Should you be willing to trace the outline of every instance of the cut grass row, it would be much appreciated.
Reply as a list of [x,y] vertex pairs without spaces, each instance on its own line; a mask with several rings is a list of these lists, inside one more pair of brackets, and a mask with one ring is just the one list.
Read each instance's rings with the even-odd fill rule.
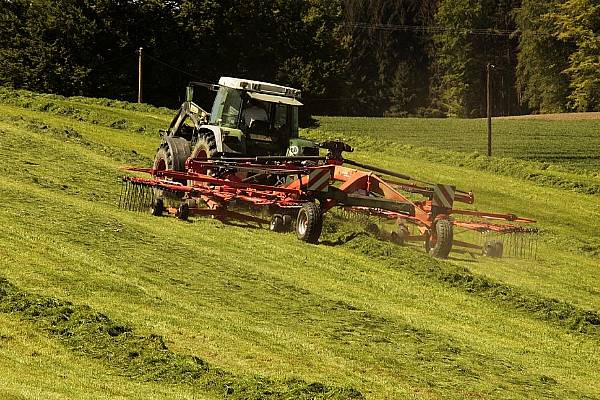
[[0,313],[0,399],[47,399],[51,400],[82,399],[170,399],[207,399],[220,397],[199,396],[191,387],[183,385],[165,385],[153,382],[143,382],[115,374],[114,370],[91,359],[74,353],[60,342],[20,316],[15,314]]
[[16,314],[31,322],[41,330],[57,338],[75,353],[100,360],[120,371],[124,376],[146,382],[194,385],[215,396],[224,395],[232,399],[267,399],[284,397],[298,399],[358,399],[363,397],[357,390],[330,388],[318,383],[308,383],[297,380],[277,382],[254,376],[238,377],[219,369],[213,368],[198,356],[184,356],[171,352],[166,345],[162,337],[154,335],[143,336],[135,333],[132,327],[116,323],[106,316],[96,312],[85,306],[76,306],[68,302],[23,292],[5,280],[0,278],[0,311]]

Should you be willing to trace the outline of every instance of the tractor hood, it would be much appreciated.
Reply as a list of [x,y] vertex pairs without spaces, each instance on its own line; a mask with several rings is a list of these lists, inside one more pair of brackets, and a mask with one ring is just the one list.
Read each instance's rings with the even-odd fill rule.
[[267,102],[284,104],[294,106],[301,106],[304,104],[299,101],[293,98],[281,96],[267,94],[254,92],[246,92],[250,97],[254,99]]

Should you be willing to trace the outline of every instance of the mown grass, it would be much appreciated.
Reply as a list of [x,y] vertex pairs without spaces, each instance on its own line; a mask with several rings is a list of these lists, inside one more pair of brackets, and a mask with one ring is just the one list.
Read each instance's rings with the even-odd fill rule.
[[[43,304],[60,305],[106,316],[106,325],[77,325],[78,319],[57,321],[87,328],[52,331],[56,307],[43,307],[38,314],[5,299],[3,317],[44,341],[43,346],[57,346],[72,366],[98,366],[103,383],[119,390],[129,385],[151,392],[155,386],[152,370],[170,365],[159,359],[153,365],[126,363],[128,346],[118,346],[120,340],[161,336],[170,358],[190,360],[194,356],[223,373],[236,392],[258,397],[266,390],[290,394],[296,387],[329,388],[343,397],[363,395],[367,398],[595,398],[600,394],[597,343],[597,275],[596,196],[499,175],[483,170],[413,158],[398,158],[397,148],[357,150],[353,157],[437,181],[473,185],[479,207],[511,211],[539,218],[545,231],[538,260],[489,260],[438,262],[411,247],[402,248],[377,241],[354,226],[355,235],[345,235],[345,227],[330,219],[325,240],[345,239],[336,246],[302,244],[291,234],[276,235],[263,229],[249,229],[202,218],[189,223],[116,209],[121,163],[146,164],[158,144],[153,131],[94,124],[47,110],[0,105],[0,139],[2,206],[0,213],[0,274],[8,278],[10,290],[26,299],[44,299]],[[163,397],[183,397],[192,390],[195,396],[228,397],[228,391],[214,379],[216,389],[175,374],[160,387],[174,389]],[[29,383],[7,367],[2,380],[9,396],[26,392]],[[85,397],[87,368],[77,369],[70,393],[64,385],[58,392],[67,397]],[[61,379],[48,362],[32,369],[30,377],[48,383]],[[11,359],[27,359],[29,348],[8,343]],[[84,341],[101,333],[108,352]],[[125,326],[128,333],[113,337],[102,327]],[[123,108],[103,110],[106,121],[122,116]],[[141,114],[127,110],[138,126]],[[1,366],[7,358],[9,353],[0,351]],[[112,398],[96,390],[97,398]]]
[[24,321],[16,315],[0,314],[0,398],[7,399],[100,399],[106,398],[117,399],[154,399],[177,398],[181,399],[218,398],[205,395],[199,396],[189,387],[182,385],[174,385],[164,386],[159,383],[141,382],[115,375],[114,371],[92,360],[77,355],[30,323]]
[[[507,157],[544,163],[547,167],[556,166],[568,169],[572,167],[597,174],[600,168],[600,120],[561,120],[549,121],[530,119],[493,119],[493,154],[497,157]],[[369,137],[379,141],[389,141],[399,144],[471,153],[487,154],[487,121],[483,119],[433,119],[411,118],[358,118],[336,117],[317,117],[321,130],[359,139]]]

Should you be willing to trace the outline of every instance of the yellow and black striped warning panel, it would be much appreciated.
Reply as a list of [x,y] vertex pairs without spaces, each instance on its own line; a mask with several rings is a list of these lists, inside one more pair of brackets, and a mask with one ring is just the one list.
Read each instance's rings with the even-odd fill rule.
[[454,201],[455,186],[450,185],[438,184],[434,186],[434,191],[433,195],[432,204],[433,205],[438,207],[451,209]]
[[313,191],[327,191],[328,189],[329,183],[331,179],[331,168],[320,168],[310,171],[309,177],[307,185],[307,189]]

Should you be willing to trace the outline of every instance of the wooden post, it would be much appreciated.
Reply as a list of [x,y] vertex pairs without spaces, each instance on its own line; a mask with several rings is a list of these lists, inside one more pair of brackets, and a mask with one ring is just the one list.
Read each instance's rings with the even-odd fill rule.
[[138,103],[142,103],[142,55],[143,49],[141,46],[138,50]]
[[486,83],[487,88],[486,92],[487,102],[487,154],[490,158],[492,155],[492,119],[491,115],[492,111],[491,106],[491,90],[490,73],[493,68],[494,70],[494,65],[488,63],[486,67],[487,82]]

